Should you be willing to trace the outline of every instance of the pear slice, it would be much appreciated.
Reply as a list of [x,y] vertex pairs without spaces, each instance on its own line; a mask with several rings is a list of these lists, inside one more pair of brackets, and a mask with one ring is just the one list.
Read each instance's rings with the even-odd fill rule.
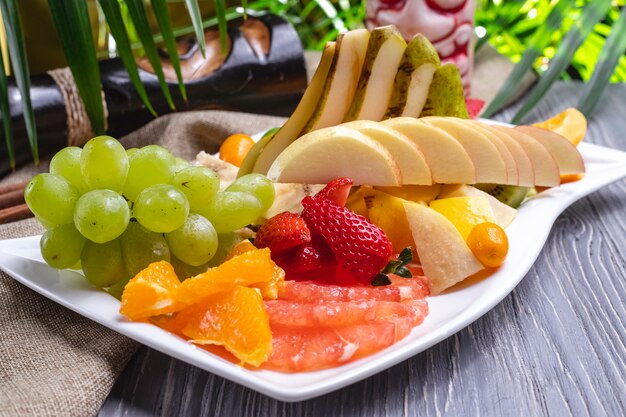
[[503,159],[495,145],[483,134],[475,130],[463,123],[461,119],[450,117],[427,117],[419,119],[422,122],[440,128],[455,138],[464,148],[469,155],[474,165],[476,173],[476,183],[482,183],[509,184],[507,174],[507,170]]
[[337,40],[337,50],[327,79],[322,94],[315,110],[302,130],[299,137],[311,131],[340,124],[346,115],[355,95],[368,46],[370,32],[365,29],[358,29],[341,34]]
[[335,126],[314,131],[301,137],[286,148],[276,159],[267,173],[268,178],[277,182],[317,184],[326,183],[340,177],[349,177],[353,179],[355,185],[367,185],[398,186],[403,182],[400,169],[390,152],[378,142],[355,130],[340,126]]
[[344,121],[359,120],[382,120],[386,110],[388,102],[394,90],[394,79],[396,75],[398,65],[403,55],[407,45],[399,31],[393,26],[385,26],[373,30],[370,35],[366,54],[355,94]]
[[452,185],[443,185],[442,190],[438,198],[467,197],[483,197],[488,200],[495,218],[495,223],[504,229],[516,218],[517,210],[501,202],[491,195],[471,186],[463,184],[454,184]]
[[470,119],[465,102],[464,93],[461,77],[457,67],[451,63],[447,63],[438,68],[435,72],[431,83],[425,105],[418,117],[435,116],[452,116],[466,119]]
[[438,183],[476,183],[476,173],[472,160],[462,145],[453,137],[441,129],[421,122],[417,119],[408,117],[401,117],[386,120],[381,123],[403,134],[416,144],[424,156],[431,171],[433,182]]
[[[518,183],[517,185],[525,187],[534,187],[535,183],[533,165],[528,155],[522,146],[505,131],[496,129],[492,125],[480,123],[481,126],[498,136],[504,145],[507,146],[516,162],[518,170]],[[478,124],[480,122],[470,121],[473,123]]]
[[374,121],[366,120],[357,120],[347,123],[343,123],[342,126],[354,129],[368,136],[383,145],[391,154],[399,166],[402,176],[403,184],[413,184],[428,185],[432,184],[432,178],[430,170],[423,155],[416,144],[405,136],[397,131]]
[[404,207],[417,252],[424,272],[427,277],[431,295],[435,295],[483,269],[482,265],[474,256],[457,229],[446,217],[427,206],[412,202],[404,201]]
[[308,120],[314,112],[322,94],[336,50],[335,42],[326,43],[320,62],[312,79],[295,111],[280,129],[272,136],[265,136],[251,148],[240,167],[238,176],[242,176],[251,172],[255,172],[265,174],[278,154],[284,150],[288,145],[296,139]]
[[582,158],[577,148],[569,140],[558,134],[548,130],[531,126],[517,126],[516,129],[532,137],[543,145],[548,150],[555,160],[559,168],[560,174],[579,174],[585,172],[585,166]]
[[484,124],[473,120],[468,119],[463,121],[467,126],[478,131],[487,137],[496,148],[504,161],[507,174],[508,184],[515,185],[519,185],[519,170],[515,159],[509,149],[502,140],[494,133],[486,128]]
[[402,116],[411,117],[418,117],[422,110],[426,101],[433,75],[440,64],[440,60],[436,50],[425,36],[418,34],[410,41],[398,66],[394,81],[393,92],[387,106],[387,110],[383,117],[379,120]]
[[543,145],[532,137],[527,135],[519,130],[503,126],[498,126],[494,125],[493,128],[507,133],[523,147],[530,159],[533,166],[535,185],[551,187],[560,185],[560,175],[558,166],[551,154]]

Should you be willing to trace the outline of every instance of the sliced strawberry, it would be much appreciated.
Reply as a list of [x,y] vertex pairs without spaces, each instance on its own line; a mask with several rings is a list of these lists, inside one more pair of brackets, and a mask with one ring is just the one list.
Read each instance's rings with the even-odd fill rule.
[[277,254],[291,248],[311,241],[311,234],[309,229],[304,221],[299,215],[288,212],[283,212],[267,220],[259,229],[256,235],[254,243],[257,248],[270,248],[272,255]]
[[302,216],[313,234],[319,233],[328,244],[335,256],[339,270],[346,273],[339,273],[342,283],[347,283],[344,275],[348,275],[361,283],[370,284],[377,273],[386,266],[392,253],[391,244],[384,232],[365,218],[327,199],[315,197],[307,197],[302,200],[304,208]]
[[316,194],[316,197],[330,200],[334,202],[340,206],[345,206],[350,190],[353,184],[353,180],[351,178],[344,177],[338,178],[330,182],[321,190]]
[[311,242],[303,244],[280,253],[272,257],[276,264],[284,270],[286,275],[286,279],[293,280],[302,280],[315,279],[322,280],[329,275],[332,275],[335,267],[335,257],[323,240],[315,239]]
[[485,104],[485,101],[480,99],[465,98],[465,101],[466,105],[470,118],[474,119],[479,115]]

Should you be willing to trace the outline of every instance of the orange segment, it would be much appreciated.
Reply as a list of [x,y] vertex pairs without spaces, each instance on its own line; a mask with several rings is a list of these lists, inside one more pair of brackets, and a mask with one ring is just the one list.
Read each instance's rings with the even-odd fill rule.
[[237,285],[251,286],[284,279],[284,272],[280,274],[270,256],[270,250],[266,248],[249,251],[234,257],[215,268],[211,268],[206,272],[186,280],[181,285],[179,289],[177,299],[181,302],[188,305],[198,302],[208,296],[216,293],[230,290]]
[[270,328],[268,315],[264,307],[262,298],[257,290],[238,285],[229,290],[212,296],[179,312],[170,328],[180,328],[183,335],[189,337],[193,343],[222,345],[243,363],[258,366],[267,360],[272,350],[272,334]]
[[234,246],[227,255],[225,259],[226,261],[231,259],[244,253],[256,250],[256,248],[247,238]]
[[[264,299],[277,299],[279,290],[283,287],[285,274],[280,267],[276,266],[272,277],[270,281],[261,283],[254,284],[251,286],[260,289]],[[235,245],[227,255],[226,260],[229,260],[244,253],[258,249],[247,239]]]
[[176,311],[181,307],[176,300],[176,293],[180,285],[180,282],[172,266],[167,261],[159,261],[151,264],[146,268],[138,273],[134,278],[129,281],[124,290],[121,299],[120,313],[133,320],[141,320],[155,315],[164,314]]
[[581,142],[586,133],[587,127],[587,121],[585,117],[581,112],[574,108],[568,108],[568,109],[549,119],[533,125],[534,126],[550,130],[563,136],[575,145]]

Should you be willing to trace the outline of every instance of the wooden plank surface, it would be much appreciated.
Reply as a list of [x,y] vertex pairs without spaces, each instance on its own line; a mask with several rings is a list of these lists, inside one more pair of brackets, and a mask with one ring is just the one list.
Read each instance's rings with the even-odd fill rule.
[[[141,348],[127,366],[100,412],[101,417],[126,416],[413,416],[602,416],[624,416],[626,412],[626,181],[622,180],[577,202],[559,217],[542,252],[532,269],[515,290],[491,311],[473,324],[434,347],[373,377],[322,397],[298,403],[280,402],[147,348]],[[609,87],[590,123],[586,141],[626,151],[626,84]],[[527,124],[544,119],[576,103],[582,85],[559,83],[528,117]],[[506,122],[513,114],[515,107],[496,117]]]

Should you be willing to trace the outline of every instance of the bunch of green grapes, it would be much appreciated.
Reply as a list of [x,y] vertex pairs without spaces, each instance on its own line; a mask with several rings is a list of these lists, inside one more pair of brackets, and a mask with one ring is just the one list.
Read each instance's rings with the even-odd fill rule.
[[152,262],[166,260],[172,263],[182,279],[197,274],[222,261],[229,249],[241,240],[234,232],[254,222],[270,207],[274,199],[274,189],[271,181],[259,174],[249,174],[238,179],[224,191],[219,190],[219,179],[215,172],[205,167],[191,165],[162,147],[153,145],[125,150],[117,140],[108,136],[100,136],[90,140],[83,148],[67,147],[58,152],[51,160],[49,173],[39,174],[32,178],[25,190],[25,200],[36,217],[47,230],[43,235],[40,243],[42,256],[49,265],[57,269],[82,268],[86,278],[98,288],[105,288],[118,297],[127,281]]

